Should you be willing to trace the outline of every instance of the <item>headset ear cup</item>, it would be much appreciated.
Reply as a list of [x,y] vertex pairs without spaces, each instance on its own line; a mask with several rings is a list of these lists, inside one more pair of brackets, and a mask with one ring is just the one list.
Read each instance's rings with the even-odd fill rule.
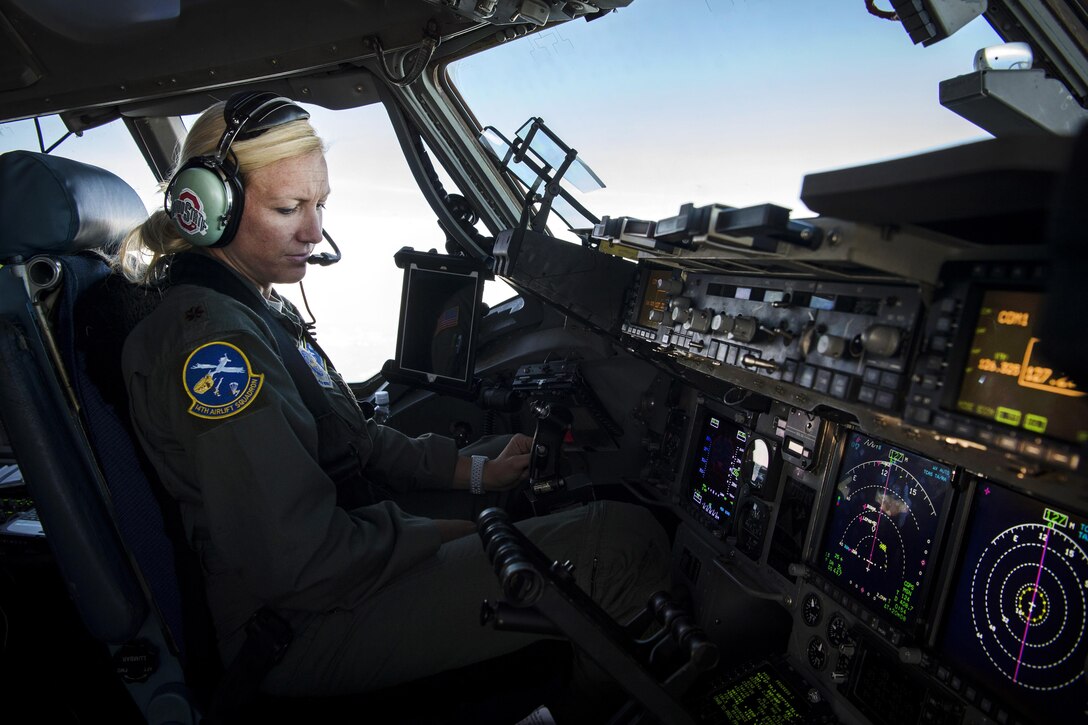
[[244,212],[245,200],[244,188],[237,174],[227,174],[225,184],[232,194],[233,202],[226,220],[226,225],[219,241],[213,246],[220,247],[225,246],[233,240],[237,232]]
[[235,175],[226,173],[214,157],[200,157],[191,160],[177,172],[167,188],[164,207],[175,228],[184,240],[197,247],[220,247],[230,242],[237,228],[243,202],[241,185]]

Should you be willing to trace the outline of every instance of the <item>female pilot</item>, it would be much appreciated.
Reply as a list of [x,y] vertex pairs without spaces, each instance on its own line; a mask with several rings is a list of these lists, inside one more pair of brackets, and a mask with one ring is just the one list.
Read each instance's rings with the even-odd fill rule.
[[[311,253],[322,238],[322,215],[330,190],[323,146],[302,108],[272,94],[244,94],[211,107],[197,119],[181,150],[179,167],[167,190],[167,204],[127,236],[116,262],[130,280],[167,287],[162,303],[129,335],[123,350],[123,369],[136,433],[167,491],[178,503],[187,538],[205,572],[205,590],[224,662],[230,662],[245,639],[245,623],[261,607],[270,607],[292,623],[295,639],[263,683],[265,691],[291,695],[355,693],[392,685],[514,651],[535,637],[480,627],[480,601],[501,598],[498,583],[470,521],[424,518],[407,514],[392,500],[369,500],[367,491],[500,490],[515,487],[528,467],[529,438],[518,435],[493,460],[460,456],[452,440],[434,434],[411,438],[365,418],[346,384],[300,322],[298,312],[272,286],[302,281]],[[550,557],[575,563],[577,583],[620,621],[641,608],[651,593],[668,587],[669,545],[662,529],[644,509],[619,503],[600,503],[518,524]]]

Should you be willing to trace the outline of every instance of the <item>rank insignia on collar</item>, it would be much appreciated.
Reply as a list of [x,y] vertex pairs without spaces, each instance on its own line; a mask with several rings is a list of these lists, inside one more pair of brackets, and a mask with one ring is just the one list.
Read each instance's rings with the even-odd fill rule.
[[251,365],[242,351],[234,345],[224,342],[211,342],[201,346],[191,353],[185,363],[183,373],[183,385],[192,402],[188,412],[197,417],[214,420],[230,417],[240,412],[255,400],[263,384],[264,375],[252,372]]
[[313,372],[318,383],[321,387],[332,389],[335,385],[329,373],[325,362],[309,342],[305,341],[300,341],[298,350],[307,364]]

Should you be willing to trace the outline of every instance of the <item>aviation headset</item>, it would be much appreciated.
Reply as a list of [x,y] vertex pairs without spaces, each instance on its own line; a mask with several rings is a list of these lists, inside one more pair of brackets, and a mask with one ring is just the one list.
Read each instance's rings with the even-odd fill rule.
[[[237,231],[244,208],[244,189],[238,173],[237,159],[230,150],[235,141],[253,138],[274,127],[297,120],[309,118],[310,114],[288,98],[269,92],[243,92],[234,94],[227,102],[224,109],[225,128],[214,154],[191,158],[175,173],[166,190],[164,208],[176,229],[185,241],[200,247],[222,247],[230,243]],[[317,263],[330,263],[310,258]]]

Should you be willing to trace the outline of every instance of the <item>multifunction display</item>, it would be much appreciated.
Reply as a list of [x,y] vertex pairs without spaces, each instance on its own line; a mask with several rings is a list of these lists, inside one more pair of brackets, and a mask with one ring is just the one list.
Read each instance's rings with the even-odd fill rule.
[[965,366],[956,406],[959,411],[1033,433],[1076,443],[1088,441],[1088,398],[1076,382],[1048,362],[1045,345],[1035,331],[1042,305],[1042,293],[991,289],[984,292]]
[[731,531],[750,435],[748,431],[708,412],[705,417],[700,435],[696,440],[689,492],[689,502],[705,519],[726,531]]
[[821,559],[824,573],[843,588],[850,591],[869,608],[891,621],[909,628],[916,624],[924,600],[928,574],[932,567],[950,498],[952,471],[948,466],[855,432],[848,438],[825,531]]
[[1088,655],[1088,519],[984,481],[978,487],[961,566],[942,641],[942,652],[953,668],[983,684],[997,696],[1023,708],[1023,715],[1037,722],[1083,722],[1088,716],[1088,685],[1085,680],[1085,666]]

